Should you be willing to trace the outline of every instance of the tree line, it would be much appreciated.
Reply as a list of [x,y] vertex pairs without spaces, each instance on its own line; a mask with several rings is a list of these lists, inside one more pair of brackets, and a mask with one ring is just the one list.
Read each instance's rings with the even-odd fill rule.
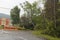
[[19,7],[17,6],[12,9],[11,10],[10,14],[11,13],[12,24],[15,25],[26,28],[27,29],[41,30],[44,30],[42,33],[50,35],[55,37],[57,37],[55,36],[60,37],[59,34],[60,36],[60,24],[59,26],[60,22],[60,6],[59,8],[60,4],[59,0],[46,0],[48,1],[45,0],[42,1],[44,2],[45,1],[44,6],[44,11],[43,9],[41,13],[41,9],[42,8],[38,7],[38,2],[36,2],[32,3],[32,4],[27,1],[22,4],[19,5],[23,8],[24,12],[24,14],[20,17],[19,13],[20,14],[21,14],[20,11],[22,9],[17,8]]

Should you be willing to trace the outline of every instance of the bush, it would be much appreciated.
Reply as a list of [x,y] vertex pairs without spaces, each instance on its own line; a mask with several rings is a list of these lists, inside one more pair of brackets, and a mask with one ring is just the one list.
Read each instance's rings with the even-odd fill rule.
[[3,29],[4,27],[4,25],[0,25],[0,29]]
[[43,29],[43,25],[41,24],[36,24],[35,28],[33,29],[38,30],[39,30]]
[[60,35],[60,26],[58,26],[55,28],[54,24],[56,24],[52,21],[47,20],[46,23],[46,28],[43,33],[46,34],[48,34],[55,37],[59,37]]
[[27,29],[33,30],[34,29],[34,25],[31,23],[32,24],[24,25],[24,28]]

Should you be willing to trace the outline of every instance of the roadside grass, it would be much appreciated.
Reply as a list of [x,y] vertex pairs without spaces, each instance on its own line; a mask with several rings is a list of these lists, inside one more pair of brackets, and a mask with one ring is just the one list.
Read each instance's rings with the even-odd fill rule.
[[36,30],[32,32],[33,34],[39,37],[42,37],[47,39],[48,40],[60,40],[60,38],[49,36],[51,35],[40,34],[44,31],[42,30]]
[[3,26],[0,26],[0,29],[3,29]]

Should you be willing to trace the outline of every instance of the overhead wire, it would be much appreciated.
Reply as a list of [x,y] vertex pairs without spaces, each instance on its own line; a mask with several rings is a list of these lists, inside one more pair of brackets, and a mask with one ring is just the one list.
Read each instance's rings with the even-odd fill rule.
[[10,10],[11,8],[0,7],[1,9],[5,9]]

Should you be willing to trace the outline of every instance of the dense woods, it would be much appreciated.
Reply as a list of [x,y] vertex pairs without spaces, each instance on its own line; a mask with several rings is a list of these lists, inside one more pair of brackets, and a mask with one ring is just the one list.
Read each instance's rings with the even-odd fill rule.
[[59,7],[58,9],[59,5],[58,7],[59,3],[58,5],[59,1],[60,0],[47,0],[47,2],[45,4],[46,10],[45,8],[46,13],[45,14],[46,21],[48,21],[46,25],[47,25],[46,32],[44,33],[46,33],[53,36],[58,36],[59,38],[60,33],[59,28],[60,30],[60,24],[59,26],[60,23],[59,19],[60,19],[58,16],[60,15],[56,15],[60,13],[58,13],[59,9],[58,11]]
[[[46,34],[56,37],[60,37],[60,4],[59,0],[46,0],[48,1],[44,0],[41,2],[45,1],[44,6],[44,11],[43,9],[41,13],[41,9],[42,8],[38,7],[38,2],[36,2],[32,3],[32,4],[27,1],[22,4],[19,5],[23,8],[24,12],[24,14],[20,17],[19,18],[19,13],[20,11],[18,7],[17,6],[11,10],[11,11],[12,24],[19,24],[20,26],[25,28],[28,29],[41,30],[43,30],[43,32],[41,33]],[[21,13],[20,12],[20,14],[21,14]]]

